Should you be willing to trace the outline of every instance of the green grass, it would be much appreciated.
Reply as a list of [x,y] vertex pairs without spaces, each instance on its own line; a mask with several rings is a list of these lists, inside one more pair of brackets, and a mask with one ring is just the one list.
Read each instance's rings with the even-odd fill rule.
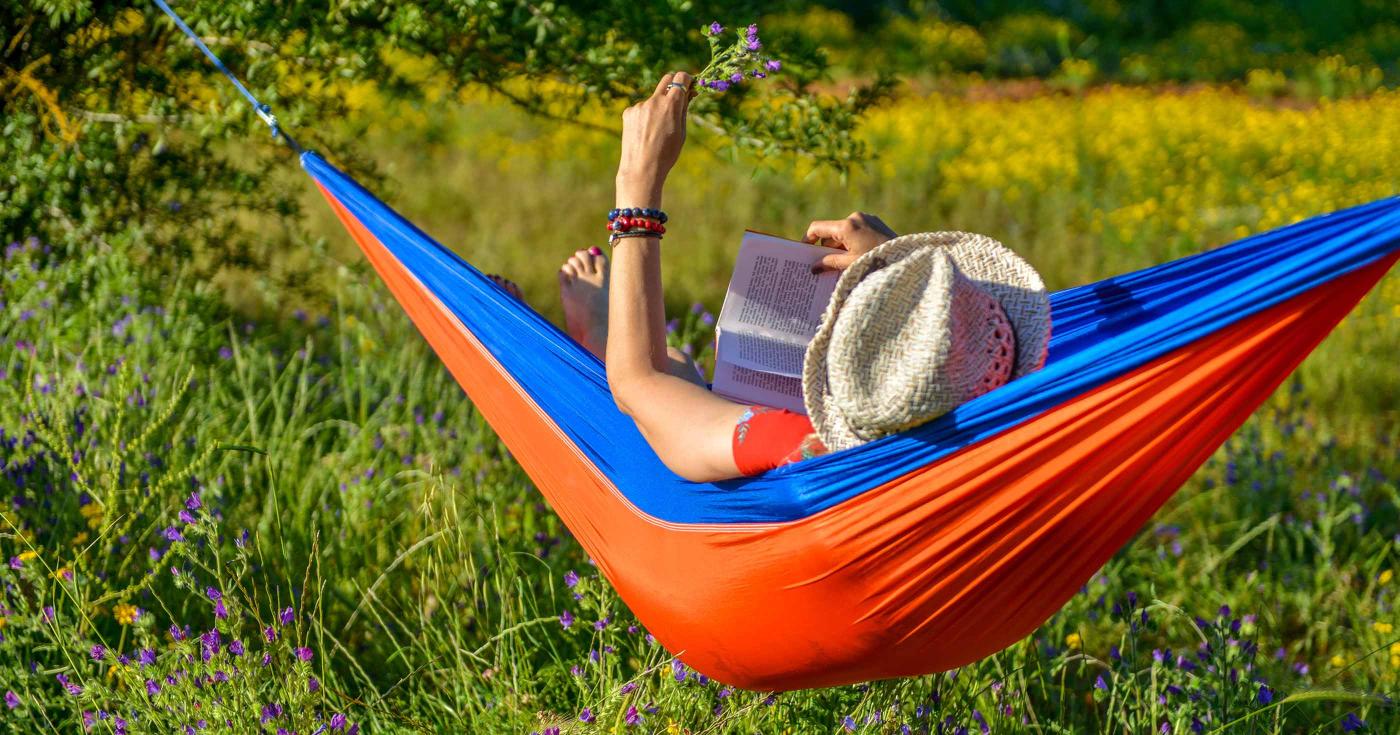
[[[0,715],[0,730],[75,732],[83,709],[137,714],[130,731],[170,732],[200,716],[257,733],[260,707],[279,701],[286,725],[310,733],[333,712],[346,712],[368,732],[597,732],[841,732],[845,717],[862,733],[951,723],[977,731],[979,716],[996,732],[1189,731],[1267,732],[1338,731],[1349,714],[1377,732],[1394,731],[1400,718],[1380,697],[1395,694],[1400,665],[1395,608],[1398,478],[1393,276],[1066,607],[1025,642],[955,673],[780,695],[730,691],[691,672],[677,683],[670,655],[649,640],[353,250],[339,226],[308,192],[310,227],[325,237],[331,260],[317,264],[328,300],[295,303],[290,295],[200,283],[144,270],[133,244],[12,253],[3,263],[0,489],[18,501],[0,513],[0,552],[36,552],[20,569],[0,568],[8,586],[0,661],[0,688],[16,692],[23,704]],[[1001,190],[952,189],[928,175],[861,176],[844,183],[794,168],[766,169],[700,151],[710,142],[702,137],[668,195],[676,235],[666,238],[668,300],[679,310],[696,299],[715,309],[743,226],[793,234],[809,219],[872,210],[904,229],[951,226],[986,231],[1023,246],[1056,288],[1204,246],[1171,235],[1137,246],[1091,231],[1092,211],[1118,208],[1142,182],[1097,178],[1070,192],[1050,188],[1010,201]],[[557,316],[553,269],[571,250],[597,242],[610,197],[610,140],[587,133],[558,131],[491,104],[473,104],[399,131],[381,119],[363,141],[387,172],[386,199],[487,270],[510,274],[542,310]],[[194,687],[185,678],[148,698],[141,668],[92,662],[88,648],[96,641],[128,653],[146,644],[162,652],[156,668],[193,676],[238,666],[231,683]],[[218,586],[231,612],[222,634],[248,642],[248,658],[198,662],[198,643],[169,641],[168,624],[216,625],[205,587]],[[288,605],[297,615],[264,647],[261,632]],[[195,525],[175,517],[191,491],[203,498]],[[146,610],[132,626],[114,619],[119,602]],[[56,673],[83,682],[81,696],[63,694]],[[294,658],[292,642],[315,651],[310,663]],[[184,541],[168,542],[165,528],[183,528]],[[929,159],[956,154],[927,143]],[[641,725],[626,725],[629,707],[639,708]]]

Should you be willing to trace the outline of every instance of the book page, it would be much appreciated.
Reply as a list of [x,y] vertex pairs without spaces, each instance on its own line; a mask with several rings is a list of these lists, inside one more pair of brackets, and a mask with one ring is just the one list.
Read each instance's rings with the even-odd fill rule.
[[713,384],[713,392],[741,403],[777,407],[806,415],[802,395],[801,379],[752,370],[729,363],[717,362]]
[[730,398],[802,412],[800,377],[806,346],[814,336],[840,274],[836,272],[813,274],[810,269],[826,255],[840,251],[748,231],[744,237],[717,326],[715,391]]
[[717,326],[721,332],[734,331],[805,346],[814,335],[839,276],[839,272],[812,273],[810,269],[826,255],[841,251],[748,231],[744,236]]

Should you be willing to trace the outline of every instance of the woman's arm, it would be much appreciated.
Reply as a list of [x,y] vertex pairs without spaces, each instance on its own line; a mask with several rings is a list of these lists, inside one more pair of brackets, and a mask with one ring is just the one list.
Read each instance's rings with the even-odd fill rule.
[[[686,479],[699,482],[739,477],[731,444],[735,425],[747,408],[724,399],[691,382],[668,373],[660,263],[662,242],[656,237],[630,237],[615,241],[610,276],[609,326],[605,360],[610,388],[620,409],[631,416],[656,453],[669,468]],[[664,76],[651,97],[624,112],[622,155],[617,175],[616,207],[662,208],[662,187],[684,144],[691,77],[683,72]],[[674,81],[686,88],[668,87]]]

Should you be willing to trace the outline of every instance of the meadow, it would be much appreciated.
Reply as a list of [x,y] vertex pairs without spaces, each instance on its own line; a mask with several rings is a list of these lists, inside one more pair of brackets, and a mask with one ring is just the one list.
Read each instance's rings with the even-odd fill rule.
[[[0,614],[0,729],[12,732],[399,732],[560,733],[1227,732],[1396,731],[1400,652],[1394,568],[1400,559],[1400,281],[1391,274],[1124,550],[1036,634],[995,656],[953,672],[809,692],[740,692],[686,667],[655,643],[614,594],[395,305],[301,175],[288,165],[287,184],[306,187],[307,228],[322,239],[316,248],[281,255],[279,268],[315,270],[321,297],[281,288],[273,278],[230,271],[214,281],[150,270],[136,247],[116,240],[81,249],[22,239],[4,249],[0,322],[0,484],[11,501],[0,514],[4,610]],[[762,161],[733,151],[699,129],[668,187],[667,287],[677,343],[702,356],[742,229],[799,234],[808,221],[869,210],[899,230],[962,229],[988,233],[1024,253],[1056,289],[1166,260],[1321,213],[1393,194],[1400,155],[1400,91],[1316,102],[1254,98],[1237,87],[1097,87],[1079,92],[977,85],[966,89],[914,88],[868,117],[860,132],[874,157],[844,178],[797,158]],[[374,186],[393,205],[486,271],[509,274],[542,312],[559,317],[553,270],[571,250],[599,242],[615,164],[614,109],[591,110],[584,126],[533,119],[487,93],[473,92],[422,106],[362,103],[365,113],[343,123],[385,175]]]

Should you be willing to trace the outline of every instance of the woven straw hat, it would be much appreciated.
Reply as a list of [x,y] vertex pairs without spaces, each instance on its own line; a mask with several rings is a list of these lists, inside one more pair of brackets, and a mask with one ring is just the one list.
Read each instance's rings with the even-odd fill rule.
[[841,276],[804,360],[803,383],[804,402],[818,435],[830,450],[842,449],[922,424],[981,394],[1044,365],[1050,330],[1049,299],[1042,279],[1028,263],[1000,243],[982,235],[958,232],[908,234],[890,240],[857,259]]

